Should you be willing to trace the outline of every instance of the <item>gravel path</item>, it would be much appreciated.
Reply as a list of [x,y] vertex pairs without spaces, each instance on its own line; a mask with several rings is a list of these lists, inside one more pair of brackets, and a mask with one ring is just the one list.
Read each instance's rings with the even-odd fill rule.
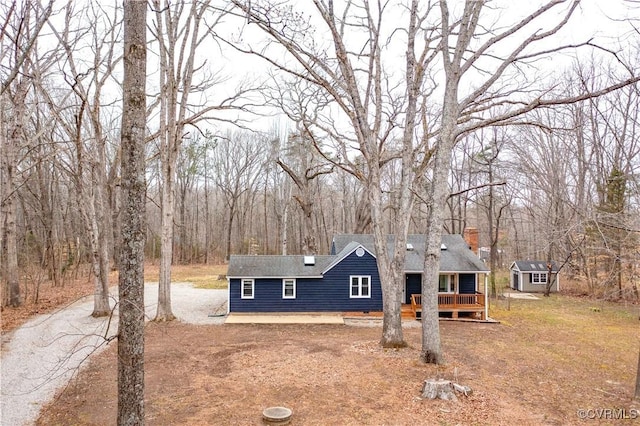
[[[0,385],[0,425],[29,425],[35,422],[42,407],[52,399],[57,391],[67,385],[83,361],[104,349],[105,336],[113,336],[117,328],[117,314],[110,320],[103,318],[98,319],[91,317],[93,301],[92,295],[54,313],[35,317],[16,330],[2,337]],[[171,296],[173,311],[180,321],[193,324],[223,324],[224,316],[209,316],[226,313],[227,290],[198,289],[187,283],[173,283]],[[145,308],[148,318],[155,316],[157,301],[157,284],[150,283],[145,286]],[[117,296],[117,289],[113,288],[111,293]]]

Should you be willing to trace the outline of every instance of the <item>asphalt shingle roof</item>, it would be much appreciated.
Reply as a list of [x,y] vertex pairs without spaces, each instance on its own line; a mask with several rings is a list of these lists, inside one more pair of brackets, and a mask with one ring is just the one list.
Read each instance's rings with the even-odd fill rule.
[[[375,256],[373,234],[342,234],[334,236],[333,243],[336,255],[314,255],[315,265],[305,265],[304,256],[300,255],[279,256],[275,255],[231,255],[227,275],[231,277],[261,277],[265,278],[300,277],[321,277],[322,273],[361,245]],[[441,248],[440,272],[487,272],[488,268],[469,248],[467,242],[459,235],[442,235],[443,250]],[[407,250],[405,262],[405,272],[419,272],[423,270],[426,238],[424,235],[409,235],[407,242],[412,245],[412,250]],[[391,255],[395,238],[392,234],[387,237],[388,250]]]
[[[514,262],[518,270],[522,272],[548,272],[547,261],[535,260],[520,260]],[[555,262],[551,260],[552,272],[557,272],[558,268]]]
[[304,260],[305,256],[299,255],[288,255],[284,256],[270,255],[230,255],[229,267],[227,273],[227,277],[262,277],[266,278],[273,277],[277,278],[288,277],[317,277],[321,276],[324,269],[335,257],[328,255],[318,256],[314,256],[315,261],[315,265],[305,265]]
[[[446,234],[442,236],[442,245],[447,249],[441,249],[440,267],[440,271],[445,272],[488,272],[487,266],[470,250],[468,245],[461,235],[454,235]],[[405,262],[405,271],[418,272],[424,270],[424,260],[426,241],[426,235],[410,234],[407,239],[407,243],[413,247],[413,250],[407,250]],[[359,243],[373,253],[375,253],[373,235],[369,234],[340,234],[333,237],[333,241],[336,252],[340,252],[347,244],[354,241]],[[387,246],[389,255],[391,255],[395,241],[395,235],[387,235]]]

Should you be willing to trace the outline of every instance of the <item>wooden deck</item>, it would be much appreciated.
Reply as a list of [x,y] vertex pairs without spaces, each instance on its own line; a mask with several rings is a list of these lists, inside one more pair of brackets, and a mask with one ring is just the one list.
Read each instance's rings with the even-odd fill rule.
[[[438,309],[440,313],[451,313],[451,317],[455,319],[458,318],[460,313],[472,313],[479,314],[481,320],[486,320],[485,315],[485,295],[481,293],[471,294],[459,294],[439,293],[438,298],[439,305]],[[401,314],[402,319],[420,319],[422,310],[421,298],[421,294],[411,294],[411,304],[403,304]],[[348,317],[369,317],[380,318],[384,315],[382,311],[368,311],[366,312],[343,312],[343,316]]]
[[[485,321],[485,295],[481,293],[468,294],[438,293],[438,310],[440,313],[447,312],[451,313],[452,318],[458,318],[459,313],[480,313],[481,319]],[[420,319],[422,310],[421,294],[411,294],[411,308],[416,319]]]

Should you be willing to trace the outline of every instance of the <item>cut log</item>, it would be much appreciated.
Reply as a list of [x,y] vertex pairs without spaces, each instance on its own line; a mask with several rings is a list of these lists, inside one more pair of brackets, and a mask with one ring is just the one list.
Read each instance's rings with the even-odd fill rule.
[[422,397],[429,399],[439,399],[446,400],[457,401],[452,382],[447,380],[435,380],[426,380],[423,388]]

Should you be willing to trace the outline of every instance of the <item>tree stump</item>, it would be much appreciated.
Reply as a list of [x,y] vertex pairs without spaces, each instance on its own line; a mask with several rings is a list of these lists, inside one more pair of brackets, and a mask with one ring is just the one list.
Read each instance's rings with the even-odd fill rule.
[[422,398],[433,399],[440,399],[444,400],[457,401],[457,398],[454,391],[454,387],[451,381],[445,380],[436,380],[432,379],[430,380],[425,380],[425,381],[422,393]]

